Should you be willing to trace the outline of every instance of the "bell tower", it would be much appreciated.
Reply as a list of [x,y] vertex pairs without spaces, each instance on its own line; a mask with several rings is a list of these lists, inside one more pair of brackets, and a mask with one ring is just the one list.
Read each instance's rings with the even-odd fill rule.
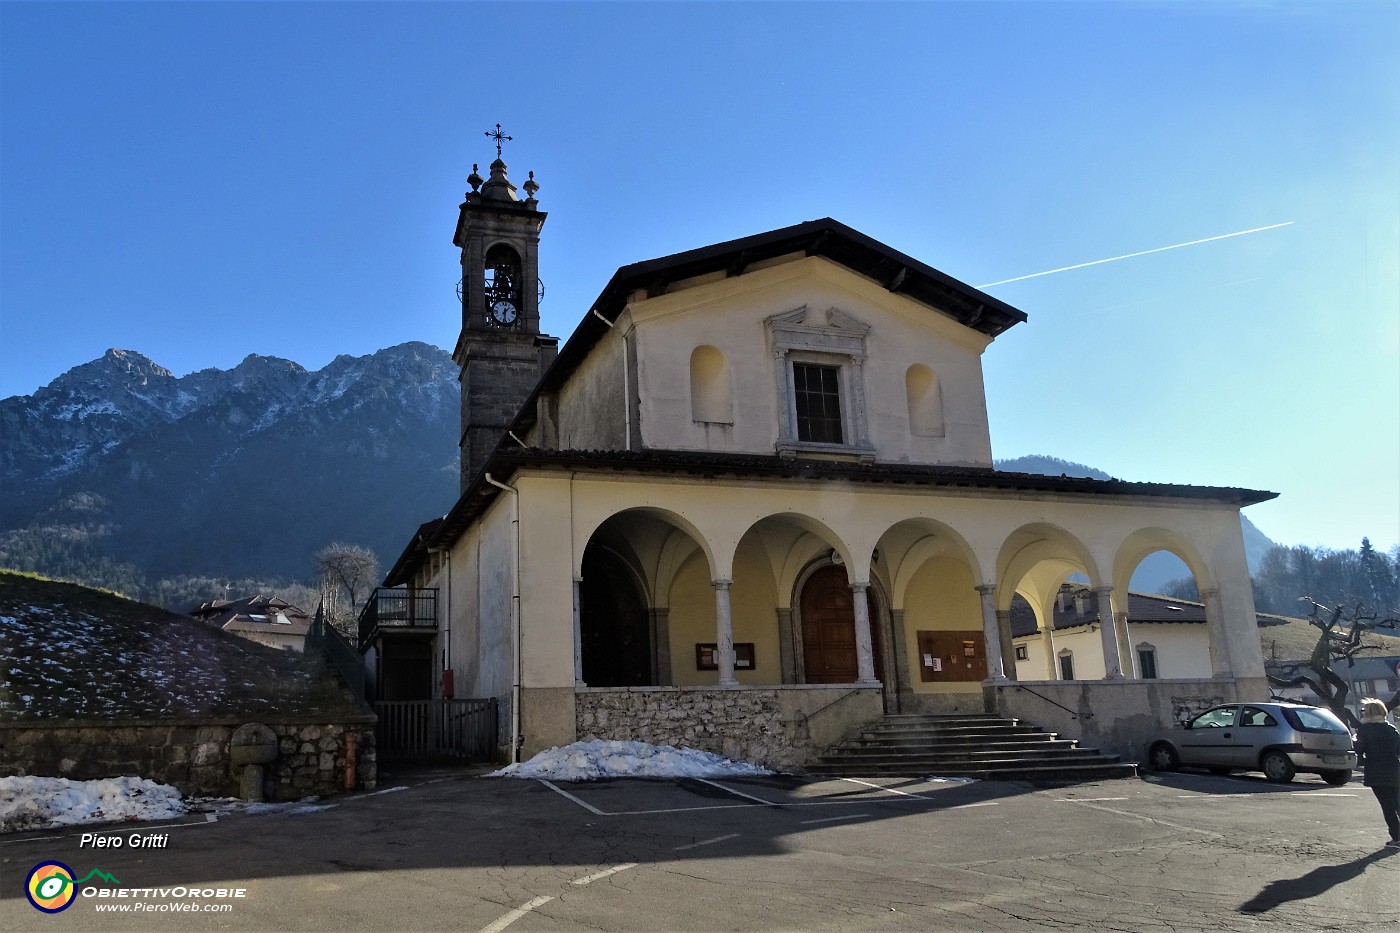
[[558,339],[540,333],[539,306],[544,291],[538,275],[538,244],[546,213],[539,210],[535,194],[540,190],[531,171],[523,187],[527,198],[520,200],[501,156],[502,142],[512,140],[497,127],[485,134],[496,141],[497,159],[491,164],[489,178],[483,181],[475,164],[468,180],[470,186],[460,210],[453,242],[461,250],[462,277],[458,288],[463,325],[452,357],[461,369],[461,489],[465,492],[511,425],[521,406],[557,353]]

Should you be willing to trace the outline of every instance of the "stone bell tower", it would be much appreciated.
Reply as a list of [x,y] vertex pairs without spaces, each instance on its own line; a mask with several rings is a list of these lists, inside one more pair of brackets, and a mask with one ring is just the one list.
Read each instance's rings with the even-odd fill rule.
[[461,206],[453,242],[461,251],[462,278],[459,287],[463,325],[452,357],[461,369],[461,490],[466,491],[513,422],[519,409],[557,353],[558,339],[540,333],[539,304],[544,292],[538,274],[538,244],[546,213],[539,210],[535,195],[539,189],[531,171],[523,187],[527,198],[520,200],[501,157],[501,142],[510,140],[497,124],[495,131],[485,133],[496,141],[497,159],[491,164],[489,178],[483,181],[474,165],[468,181],[471,188]]

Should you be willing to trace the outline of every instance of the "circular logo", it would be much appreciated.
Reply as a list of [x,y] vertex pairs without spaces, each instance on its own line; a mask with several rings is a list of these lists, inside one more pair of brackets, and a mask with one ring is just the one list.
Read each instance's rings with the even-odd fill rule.
[[30,903],[38,910],[48,913],[60,912],[70,906],[76,896],[73,872],[68,866],[60,862],[49,861],[40,863],[32,868],[26,880],[26,895]]

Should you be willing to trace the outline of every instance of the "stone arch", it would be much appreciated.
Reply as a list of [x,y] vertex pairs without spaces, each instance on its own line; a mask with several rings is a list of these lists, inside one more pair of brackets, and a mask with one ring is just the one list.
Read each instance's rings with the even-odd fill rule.
[[891,608],[902,611],[911,580],[925,561],[938,556],[947,556],[960,559],[968,565],[975,581],[983,579],[982,569],[973,548],[959,532],[942,522],[926,518],[910,518],[896,523],[885,530],[878,539],[881,569],[888,579]]
[[[1019,590],[1032,602],[1057,593],[1060,584],[1076,573],[1081,573],[1096,585],[1107,583],[1087,547],[1067,530],[1051,523],[1031,523],[1021,527],[1006,537],[998,554],[996,579],[997,585],[996,604],[997,610],[1009,610],[1012,597]],[[1026,593],[1027,587],[1033,587],[1032,593]]]
[[1159,551],[1169,553],[1180,559],[1195,580],[1199,593],[1215,587],[1214,578],[1208,566],[1192,543],[1176,532],[1158,527],[1137,529],[1126,537],[1115,553],[1112,582],[1116,592],[1128,593],[1131,577],[1144,559]]
[[[629,506],[601,515],[593,525],[576,524],[574,553],[578,555],[577,560],[581,562],[583,550],[587,543],[604,524],[629,517],[650,519],[682,532],[692,540],[703,553],[712,576],[722,571],[717,566],[715,551],[707,535],[688,517],[673,510],[652,506]],[[576,576],[581,572],[581,567],[576,564],[573,570]],[[653,591],[660,591],[659,587],[653,586]]]
[[732,424],[734,420],[732,382],[729,362],[723,352],[711,345],[701,345],[694,348],[690,358],[690,385],[692,421],[700,422]]
[[937,374],[926,364],[914,364],[907,369],[905,376],[906,396],[910,431],[914,436],[939,437],[945,436],[945,422],[941,387]]
[[[1059,661],[1065,650],[1073,652],[1076,679],[1095,679],[1123,668],[1122,640],[1116,637],[1114,619],[1101,620],[1071,630],[1072,634],[1058,634],[1054,621],[1062,586],[1076,575],[1083,575],[1094,587],[1108,584],[1088,547],[1069,531],[1052,523],[1041,522],[1024,525],[1006,537],[998,554],[995,599],[999,620],[1004,619],[1003,646],[1008,669],[1015,669],[1012,601],[1019,596],[1033,608],[1037,628],[1032,635],[1040,653],[1027,659],[1031,670],[1043,667],[1059,677],[1064,673]],[[1087,593],[1095,611],[1100,606],[1098,597]],[[1114,670],[1108,668],[1111,657]]]
[[673,684],[672,643],[669,618],[671,597],[676,578],[687,564],[696,564],[707,587],[712,576],[710,551],[695,525],[672,511],[650,507],[631,507],[612,512],[591,528],[578,551],[576,606],[578,614],[577,670],[582,681],[590,686],[617,687]]

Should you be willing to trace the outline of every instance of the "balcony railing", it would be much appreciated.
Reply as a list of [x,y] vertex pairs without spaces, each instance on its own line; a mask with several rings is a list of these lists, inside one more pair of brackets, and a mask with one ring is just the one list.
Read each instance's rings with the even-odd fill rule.
[[373,591],[360,615],[358,625],[360,651],[364,651],[381,630],[397,630],[432,631],[438,628],[438,590],[434,588],[381,588]]

